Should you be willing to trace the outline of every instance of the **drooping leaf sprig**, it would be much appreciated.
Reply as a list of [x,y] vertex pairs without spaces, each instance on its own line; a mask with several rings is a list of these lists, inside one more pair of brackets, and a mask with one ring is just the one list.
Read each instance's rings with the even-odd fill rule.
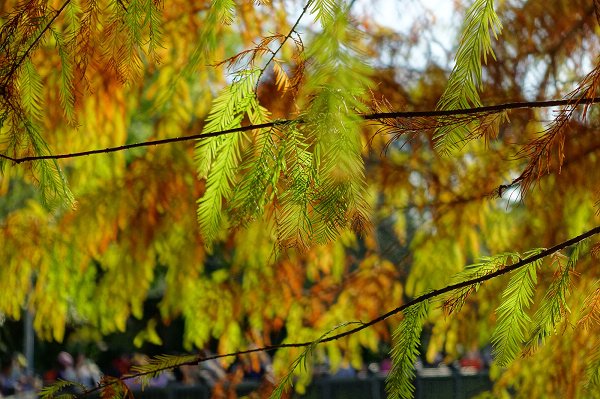
[[[502,25],[494,9],[494,0],[475,0],[467,11],[461,37],[455,59],[455,64],[451,73],[445,90],[436,107],[441,110],[461,109],[482,106],[479,95],[483,81],[482,62],[487,62],[488,55],[494,57],[491,42],[492,33],[495,38],[501,31]],[[459,125],[443,124],[437,131],[435,135],[436,147],[442,154],[447,154],[458,145],[463,138],[469,135],[469,125]]]
[[[537,271],[541,264],[541,258],[520,269],[514,273],[502,295],[502,301],[497,310],[497,324],[492,337],[492,341],[494,348],[495,359],[497,363],[503,366],[512,361],[520,350],[527,333],[528,326],[531,320],[527,313],[528,309],[532,303],[537,280]],[[523,254],[527,257],[534,256],[540,253],[543,249],[535,249]]]
[[393,335],[393,344],[391,352],[392,364],[392,368],[386,380],[386,390],[388,397],[393,399],[402,398],[412,398],[414,393],[413,379],[415,378],[415,364],[420,352],[419,347],[423,325],[428,314],[429,305],[429,301],[425,300],[408,308],[403,312],[404,318],[396,328]]
[[318,344],[320,344],[325,339],[330,336],[335,332],[349,326],[364,324],[359,322],[347,322],[339,325],[324,333],[318,338],[305,347],[304,351],[293,361],[284,377],[279,382],[269,397],[269,399],[281,399],[284,393],[293,387],[294,380],[293,380],[298,370],[301,372],[308,372],[309,368],[309,363]]
[[[206,243],[209,248],[217,237],[222,228],[223,216],[223,202],[230,200],[233,194],[233,186],[236,180],[235,176],[240,159],[240,151],[241,137],[237,135],[229,135],[198,141],[195,154],[199,178],[206,178],[206,189],[204,195],[198,200],[198,220]],[[213,106],[202,132],[208,133],[237,127],[241,126],[242,119],[250,113],[255,116],[267,117],[261,111],[254,92],[254,84],[259,72],[255,69],[239,71],[232,82],[213,102]]]

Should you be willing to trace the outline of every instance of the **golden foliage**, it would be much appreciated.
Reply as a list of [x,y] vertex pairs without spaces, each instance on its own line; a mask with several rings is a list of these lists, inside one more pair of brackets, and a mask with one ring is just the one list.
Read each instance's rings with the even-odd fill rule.
[[[599,146],[597,107],[580,103],[597,95],[598,67],[585,74],[599,48],[592,5],[581,1],[498,2],[496,12],[504,27],[500,39],[485,45],[498,57],[482,67],[479,52],[475,95],[468,104],[565,97],[573,101],[556,113],[526,109],[488,112],[451,117],[386,118],[363,124],[362,113],[394,110],[419,111],[434,109],[443,93],[448,66],[435,60],[416,68],[410,62],[427,39],[427,24],[405,35],[380,26],[366,16],[343,17],[332,1],[311,2],[308,8],[319,24],[290,31],[285,2],[189,2],[70,0],[59,14],[62,3],[33,0],[4,2],[0,43],[0,153],[13,156],[71,152],[195,134],[205,127],[214,95],[232,80],[226,73],[254,67],[255,80],[245,90],[254,103],[233,117],[237,127],[263,119],[304,118],[304,122],[239,135],[229,151],[241,161],[224,174],[231,192],[213,197],[205,213],[220,209],[224,215],[210,234],[198,232],[195,201],[210,189],[206,180],[198,179],[193,149],[183,143],[135,148],[117,153],[18,166],[3,158],[0,180],[0,291],[0,312],[18,320],[24,305],[36,314],[34,324],[40,339],[68,340],[69,329],[89,328],[105,335],[124,330],[130,317],[143,318],[144,302],[153,288],[161,293],[160,314],[138,334],[138,340],[157,340],[153,325],[184,319],[184,348],[204,347],[215,339],[220,353],[271,343],[285,331],[285,342],[312,341],[333,327],[352,320],[370,320],[421,292],[447,284],[464,266],[484,257],[485,266],[465,270],[461,276],[483,276],[518,261],[514,256],[531,248],[549,246],[597,225]],[[513,387],[524,396],[584,396],[586,354],[598,346],[597,260],[583,254],[572,270],[545,260],[527,297],[514,303],[533,302],[524,316],[537,313],[546,296],[564,292],[560,323],[552,324],[548,342],[496,375],[496,393]],[[507,281],[500,279],[463,290],[446,299],[447,318],[439,308],[432,309],[424,328],[433,335],[426,356],[445,350],[449,361],[458,355],[458,344],[481,347],[489,343]],[[380,341],[391,339],[391,321],[314,350],[317,357],[327,355],[334,367],[346,361],[358,367],[365,348],[376,353]],[[437,132],[459,128],[464,130],[451,157],[439,157]],[[46,193],[47,203],[68,196],[63,187],[72,188],[76,209],[41,207],[40,194]],[[282,375],[300,351],[278,351],[273,364]],[[221,147],[214,146],[207,166],[229,167],[227,157],[216,163]],[[243,180],[255,165],[254,160],[265,161],[253,179]],[[38,42],[34,39],[56,13],[52,27]],[[568,290],[553,289],[567,271]],[[514,258],[494,263],[490,256],[509,253]],[[243,196],[251,189],[262,196]],[[540,70],[539,80],[527,72]]]

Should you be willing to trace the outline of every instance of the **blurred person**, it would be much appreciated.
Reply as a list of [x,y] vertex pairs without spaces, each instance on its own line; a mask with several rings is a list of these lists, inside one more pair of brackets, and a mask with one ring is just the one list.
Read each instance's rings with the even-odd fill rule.
[[18,390],[18,382],[15,378],[13,371],[13,357],[8,354],[3,354],[0,360],[0,392],[1,396],[7,396],[16,394]]
[[379,365],[379,373],[382,375],[388,375],[392,368],[392,362],[390,358],[386,358],[382,360]]
[[477,348],[473,348],[465,354],[460,360],[459,363],[461,372],[475,373],[481,371],[484,366],[484,362],[478,349]]
[[[43,374],[43,385],[49,385],[61,380],[78,383],[77,375],[74,368],[74,360],[71,354],[65,351],[60,351],[55,360],[55,366]],[[59,394],[75,394],[81,392],[81,388],[76,385],[69,385],[60,390]]]
[[129,355],[125,354],[121,354],[121,355],[111,360],[110,366],[106,372],[107,375],[118,378],[129,372],[131,365],[131,359]]
[[[239,357],[239,365],[242,369],[244,374],[244,379],[259,381],[263,379],[272,380],[272,364],[269,355],[265,352],[252,352],[244,354]],[[249,351],[257,348],[256,344],[249,345]]]
[[62,380],[69,381],[78,382],[77,375],[74,368],[74,362],[73,358],[71,354],[65,351],[62,351],[58,354],[57,359],[58,369],[57,378]]
[[14,357],[13,363],[14,375],[18,382],[19,389],[23,392],[30,392],[35,391],[40,389],[42,385],[41,380],[37,377],[28,373],[27,368],[28,365],[27,360],[22,353],[17,352]]
[[[218,383],[226,378],[227,374],[221,364],[217,359],[212,359],[199,362],[198,366],[198,370],[199,378],[208,386],[212,388]],[[207,350],[201,352],[204,358],[212,357],[215,354]]]
[[333,375],[334,377],[341,378],[352,378],[356,377],[356,371],[351,365],[347,359],[343,359],[337,370]]
[[175,369],[175,375],[176,381],[182,384],[191,386],[196,385],[199,381],[199,371],[197,365],[183,365]]
[[100,380],[102,376],[98,366],[91,359],[87,358],[84,354],[80,353],[77,357],[75,368],[76,377],[78,382],[83,385],[87,388],[95,387]]

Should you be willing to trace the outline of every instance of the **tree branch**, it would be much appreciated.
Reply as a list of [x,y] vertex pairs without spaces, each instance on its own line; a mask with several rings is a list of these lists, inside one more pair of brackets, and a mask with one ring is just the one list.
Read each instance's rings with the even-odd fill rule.
[[[38,35],[29,46],[18,60],[16,63],[14,63],[9,71],[5,76],[2,86],[6,86],[14,74],[29,55],[31,51],[37,44],[50,27],[70,2],[72,0],[66,0],[58,10],[56,10],[55,14],[46,25],[42,31]],[[1,157],[6,158],[5,155]]]
[[259,86],[260,80],[267,68],[274,59],[279,51],[281,50],[284,45],[291,37],[294,32],[296,32],[296,29],[300,22],[303,17],[312,3],[312,0],[308,0],[302,11],[300,15],[288,33],[275,51],[274,51],[269,59],[260,71],[259,75],[257,79],[255,88],[255,92],[257,91]]
[[122,7],[125,12],[128,12],[128,10],[124,3],[123,4],[122,0],[117,0],[118,4]]
[[[331,342],[356,333],[383,321],[397,314],[410,307],[430,299],[432,299],[455,290],[460,289],[487,281],[513,271],[544,258],[557,252],[580,242],[599,233],[600,233],[600,225],[593,228],[577,236],[562,242],[542,251],[536,255],[531,256],[489,274],[440,288],[419,296],[394,309],[358,326],[347,331],[318,340],[317,343]],[[154,370],[145,372],[128,375],[121,377],[120,380],[127,380],[147,375],[154,374],[171,369],[175,367],[186,365],[195,365],[205,361],[259,352],[272,351],[277,349],[306,347],[315,344],[315,341],[302,342],[272,345],[230,353],[210,356],[197,356],[194,360],[183,362],[173,367],[158,368]],[[95,387],[75,397],[81,397],[100,390],[106,386],[114,384],[113,382]]]
[[[448,110],[380,112],[361,115],[362,119],[367,121],[372,120],[396,118],[408,119],[413,118],[455,116],[502,112],[507,110],[539,108],[574,105],[578,106],[599,103],[600,97],[588,98],[568,99],[502,103],[500,104],[464,109]],[[306,123],[302,118],[296,119],[281,119],[263,124],[249,125],[216,132],[156,140],[152,140],[101,149],[51,155],[19,157],[11,157],[5,154],[0,154],[0,158],[5,159],[17,164],[47,159],[60,159],[73,158],[91,155],[118,152],[134,148],[154,146],[186,141],[197,140],[229,134],[244,132],[256,129],[270,128],[295,123]]]

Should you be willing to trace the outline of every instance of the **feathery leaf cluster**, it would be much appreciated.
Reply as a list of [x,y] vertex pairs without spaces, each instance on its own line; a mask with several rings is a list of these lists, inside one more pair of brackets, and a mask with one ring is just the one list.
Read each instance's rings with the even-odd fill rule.
[[295,125],[291,125],[288,131],[284,153],[286,164],[287,178],[285,191],[281,195],[281,204],[277,210],[277,233],[280,244],[284,247],[296,247],[304,249],[310,245],[313,235],[313,219],[311,206],[314,196],[315,188],[318,181],[314,166],[314,157],[310,149],[303,131]]
[[[455,65],[451,73],[445,90],[436,107],[441,110],[462,109],[482,105],[478,93],[482,84],[482,61],[487,62],[487,55],[495,56],[492,49],[490,30],[496,38],[503,26],[494,10],[494,0],[475,0],[467,12],[458,50],[455,57]],[[468,136],[469,130],[468,125],[452,125],[445,124],[435,133],[436,147],[441,153],[446,154],[460,142],[464,137]]]
[[[233,214],[231,218],[234,225],[244,225],[250,221],[262,216],[268,203],[274,199],[280,175],[285,166],[284,151],[287,143],[281,142],[281,138],[274,129],[259,129],[254,136],[254,143],[243,156],[245,160],[239,169],[245,172],[237,185],[230,204],[229,211]],[[270,118],[268,110],[257,104],[256,108],[250,109],[248,115],[252,124],[260,124],[268,122]]]
[[40,390],[39,394],[41,399],[51,398],[55,399],[64,398],[71,398],[75,396],[71,394],[62,393],[60,392],[66,389],[75,387],[82,390],[85,390],[85,386],[73,381],[59,380],[54,383],[50,385],[44,387]]
[[[309,52],[311,74],[305,86],[306,95],[311,99],[306,111],[300,118],[306,122],[301,125],[290,123],[267,130],[258,131],[245,150],[241,150],[244,144],[237,136],[212,138],[198,142],[196,153],[199,177],[207,179],[205,195],[199,201],[198,216],[202,232],[208,245],[216,239],[222,226],[223,202],[228,202],[232,222],[238,226],[262,216],[267,204],[272,203],[274,208],[269,217],[274,216],[278,241],[281,247],[295,247],[306,249],[314,242],[324,243],[336,238],[343,229],[351,228],[361,232],[369,223],[365,175],[359,131],[361,120],[360,114],[365,108],[362,97],[370,85],[369,69],[360,59],[360,51],[356,48],[357,32],[349,23],[345,14],[338,8],[333,19],[325,19],[324,33],[315,38]],[[247,115],[252,124],[266,123],[269,119],[268,112],[258,104],[250,86],[261,73],[251,69],[238,72],[231,85],[215,100],[203,132],[209,133],[241,126],[242,118]],[[244,172],[239,185],[233,190],[236,171]]]
[[[43,118],[43,87],[41,78],[30,58],[25,58],[22,68],[18,72],[17,86],[20,95],[19,102],[21,109],[14,109],[9,132],[11,139],[9,147],[12,151],[30,150],[39,155],[50,153],[48,146],[42,137],[40,125]],[[42,202],[51,208],[64,203],[72,205],[74,200],[64,176],[57,162],[45,161],[35,165],[33,168],[37,169]],[[21,137],[24,131],[26,138]]]
[[179,366],[183,364],[187,364],[197,359],[197,356],[193,355],[159,355],[148,359],[146,364],[137,365],[132,367],[132,372],[138,375],[137,379],[141,384],[142,388],[148,386],[151,379],[161,374],[161,373]]
[[587,240],[574,245],[566,265],[561,265],[562,259],[556,256],[557,269],[554,278],[533,318],[533,328],[531,329],[530,336],[526,343],[526,348],[534,350],[538,346],[544,343],[546,339],[553,333],[556,326],[564,317],[569,310],[567,303],[567,298],[571,285],[571,277],[574,272],[576,264],[583,249],[589,245]]
[[393,335],[393,346],[391,352],[391,356],[393,365],[386,380],[386,391],[391,399],[402,398],[412,398],[414,391],[413,379],[415,378],[415,363],[420,352],[419,349],[420,338],[423,325],[428,314],[429,301],[424,301],[410,307],[403,312],[404,318],[396,328]]
[[281,196],[281,202],[276,215],[280,245],[306,248],[313,242],[322,243],[330,241],[339,235],[340,231],[349,227],[359,232],[369,224],[366,185],[359,132],[360,114],[366,108],[361,100],[370,83],[369,68],[360,60],[360,51],[356,48],[357,32],[350,24],[346,15],[337,8],[332,19],[325,18],[324,32],[313,40],[307,55],[309,67],[308,80],[304,88],[310,97],[310,104],[301,118],[307,122],[301,126],[290,124],[286,140],[286,164],[288,168],[287,188]]
[[[519,261],[520,257],[518,253],[501,253],[493,256],[482,257],[479,262],[468,265],[464,270],[456,274],[452,279],[452,283],[457,283],[481,277],[497,271],[508,265]],[[448,298],[444,300],[444,308],[447,313],[450,314],[456,311],[460,311],[468,297],[473,293],[477,292],[482,283],[478,283],[449,294]]]
[[[206,244],[210,247],[222,228],[223,214],[223,201],[229,201],[233,194],[233,187],[238,164],[240,159],[240,146],[241,138],[237,134],[206,139],[198,142],[195,155],[199,177],[206,178],[206,191],[198,203],[198,218],[201,230]],[[254,116],[259,107],[254,91],[254,87],[259,71],[255,70],[243,70],[237,73],[232,83],[214,100],[211,112],[207,118],[207,122],[202,133],[209,133],[241,126],[242,120],[246,115],[254,111]]]
[[[582,100],[596,96],[600,83],[600,58],[597,58],[595,67],[584,77],[575,90],[568,94],[569,104],[561,108],[554,120],[546,130],[536,138],[525,145],[520,151],[520,156],[527,159],[527,164],[521,173],[513,182],[520,184],[524,193],[529,192],[530,187],[544,174],[554,170],[560,173],[565,157],[565,147],[566,135],[571,122],[576,114],[577,107]],[[589,107],[586,103],[580,116],[585,119]]]
[[116,377],[108,376],[104,376],[101,381],[103,386],[100,392],[100,399],[134,399],[133,394],[129,388],[122,379]]
[[[526,311],[532,303],[537,279],[537,270],[541,265],[541,260],[539,260],[527,265],[516,271],[511,279],[502,295],[502,302],[497,310],[497,324],[492,337],[492,342],[494,346],[494,352],[496,361],[499,365],[504,366],[514,359],[520,350],[526,335],[526,331],[531,320]],[[524,253],[525,257],[534,256],[543,250],[541,249],[535,249]]]
[[60,102],[67,120],[71,122],[75,121],[75,95],[73,61],[69,55],[71,50],[68,49],[68,45],[63,33],[52,28],[52,34],[56,43],[57,50],[60,58],[61,67],[60,68],[60,79],[59,94]]
[[587,382],[586,387],[589,392],[593,392],[598,393],[600,389],[600,350],[597,346],[590,356],[591,360],[587,368],[586,373]]
[[[77,99],[89,84],[87,70],[90,63],[99,64],[114,72],[123,82],[139,76],[143,66],[142,54],[147,53],[157,61],[156,49],[161,45],[161,1],[138,0],[130,1],[126,10],[119,0],[109,2],[110,12],[104,21],[101,17],[102,11],[96,0],[89,0],[83,9],[79,1],[67,0],[56,10],[48,6],[47,2],[33,0],[24,3],[8,16],[0,33],[3,40],[0,68],[2,72],[3,114],[1,119],[3,140],[2,152],[20,156],[24,155],[45,156],[52,154],[41,130],[42,123],[47,113],[44,104],[43,81],[37,70],[37,64],[42,62],[35,58],[35,51],[50,39],[54,44],[59,61],[58,83],[58,99],[68,123],[76,124],[75,112]],[[59,163],[43,160],[33,167],[34,179],[40,186],[40,199],[51,209],[61,205],[71,207],[75,203]],[[105,30],[100,29],[106,23]]]
[[[231,23],[235,17],[235,2],[232,0],[212,0],[200,34],[200,38],[195,48],[181,73],[180,77],[187,78],[197,71],[197,69],[201,62],[206,61],[217,45],[217,34],[221,23]],[[171,84],[172,88],[177,85]]]
[[315,14],[315,20],[319,22],[323,28],[324,27],[330,26],[335,17],[338,12],[339,4],[334,0],[309,0],[311,5],[310,10],[311,14]]
[[361,59],[361,50],[356,47],[359,33],[349,22],[345,13],[338,9],[330,25],[325,25],[323,34],[315,39],[308,54],[310,69],[306,90],[313,93],[305,118],[307,122],[305,128],[310,131],[315,143],[314,160],[318,175],[320,197],[315,206],[316,213],[324,220],[313,228],[318,243],[328,241],[337,236],[340,230],[347,227],[359,232],[369,225],[369,209],[363,159],[361,155],[362,146],[359,133],[360,115],[365,109],[363,97],[370,86],[370,69]]

